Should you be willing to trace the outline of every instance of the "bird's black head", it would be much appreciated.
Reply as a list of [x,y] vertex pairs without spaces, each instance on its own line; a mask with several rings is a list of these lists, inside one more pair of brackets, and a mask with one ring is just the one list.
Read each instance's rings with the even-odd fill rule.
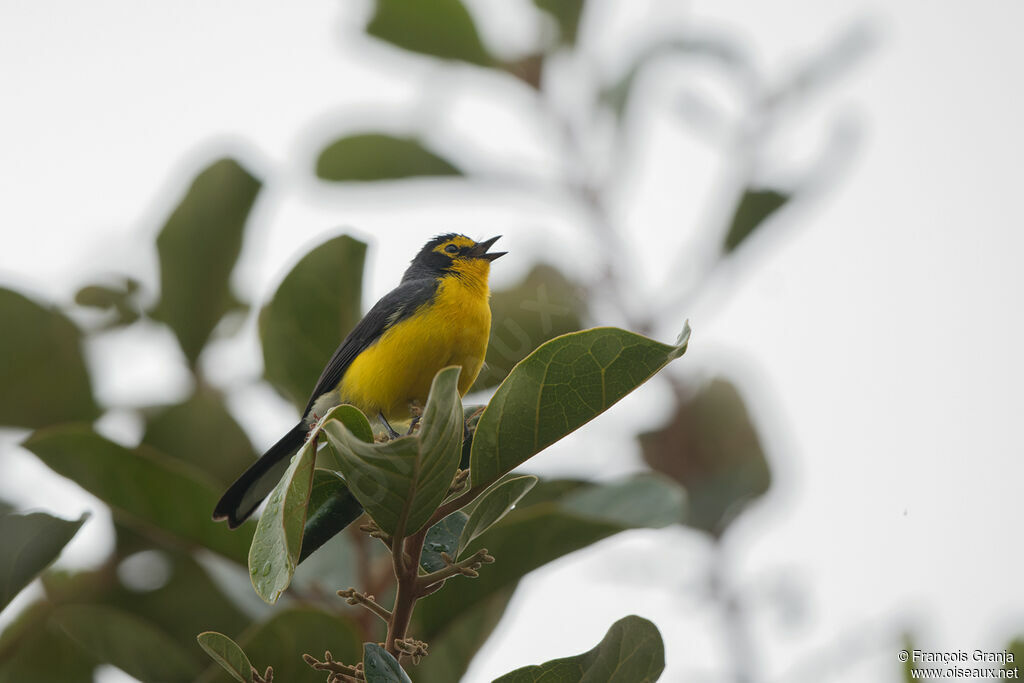
[[500,236],[483,241],[477,242],[463,235],[451,233],[438,236],[428,241],[413,260],[406,272],[403,280],[425,277],[440,277],[450,274],[465,278],[486,280],[489,273],[489,263],[508,252],[488,252],[489,248]]

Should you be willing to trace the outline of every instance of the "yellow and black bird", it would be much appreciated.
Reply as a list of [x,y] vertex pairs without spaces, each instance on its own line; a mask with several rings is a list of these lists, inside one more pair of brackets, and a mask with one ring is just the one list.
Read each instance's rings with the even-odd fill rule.
[[389,421],[409,419],[413,403],[424,405],[435,373],[446,366],[461,365],[458,390],[464,396],[480,372],[487,347],[491,320],[488,279],[491,262],[508,252],[487,252],[498,236],[478,243],[460,234],[444,234],[429,241],[414,258],[397,287],[377,302],[340,344],[322,373],[304,411],[302,420],[276,443],[233,483],[217,504],[212,518],[227,521],[232,529],[244,522],[275,486],[287,468],[291,457],[303,444],[309,430],[330,408],[345,402],[356,406],[369,416],[377,416],[392,437],[397,436]]

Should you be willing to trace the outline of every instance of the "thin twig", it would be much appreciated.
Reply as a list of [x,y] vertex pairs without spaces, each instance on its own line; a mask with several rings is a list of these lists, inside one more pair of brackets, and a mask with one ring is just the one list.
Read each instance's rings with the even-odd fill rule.
[[374,596],[366,593],[362,593],[353,588],[337,591],[338,596],[344,598],[349,605],[361,605],[378,616],[387,623],[391,619],[392,613],[375,601]]

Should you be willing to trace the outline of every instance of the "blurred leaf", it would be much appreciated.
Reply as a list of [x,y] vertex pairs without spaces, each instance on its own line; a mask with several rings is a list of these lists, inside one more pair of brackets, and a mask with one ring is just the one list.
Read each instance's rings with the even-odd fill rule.
[[76,420],[92,420],[100,413],[94,401],[89,376],[82,356],[80,331],[69,319],[55,309],[45,308],[14,291],[0,287],[0,318],[3,322],[3,333],[0,337],[0,358],[5,359],[3,369],[3,390],[0,394],[0,425],[32,428]]
[[584,6],[584,0],[534,0],[534,4],[540,9],[551,15],[557,23],[559,28],[560,42],[566,45],[573,45],[576,41],[580,19]]
[[236,680],[242,683],[253,683],[253,668],[244,652],[233,640],[217,632],[208,631],[199,634],[196,639],[202,649],[216,662]]
[[661,429],[643,434],[639,438],[645,460],[655,470],[671,477],[682,484],[687,491],[689,503],[688,524],[719,537],[742,507],[768,490],[771,476],[759,439],[739,393],[730,382],[717,378],[702,389],[689,400],[679,405],[674,416]]
[[8,514],[0,516],[0,536],[3,546],[3,554],[0,560],[0,611],[44,569],[58,557],[64,547],[74,536],[88,517],[85,513],[76,521],[67,521],[42,513]]
[[426,633],[420,627],[414,614],[413,632],[429,641],[430,653],[415,669],[416,683],[448,683],[461,680],[473,657],[488,639],[504,613],[514,590],[513,586],[496,593],[472,608],[451,616],[452,620],[437,631]]
[[[1024,637],[1016,637],[1006,646],[1005,650],[1012,655],[1012,660],[1009,659],[1003,663],[1003,668],[1007,670],[1018,670],[1024,660]],[[1019,678],[1019,672],[1015,672],[1012,677]]]
[[365,683],[411,683],[410,679],[395,658],[383,648],[375,643],[365,643],[363,660],[364,668]]
[[334,350],[359,320],[362,294],[362,280],[366,247],[365,243],[344,235],[326,241],[306,254],[284,278],[270,302],[260,315],[260,330],[266,379],[301,411]]
[[623,525],[658,528],[681,522],[686,514],[686,495],[683,489],[674,485],[669,478],[655,474],[639,474],[622,480],[595,487],[584,487],[566,494],[561,500],[561,506],[566,510],[593,519],[601,519]]
[[103,327],[108,328],[128,325],[139,319],[141,307],[135,296],[139,289],[139,282],[133,278],[124,276],[117,286],[102,284],[86,285],[79,289],[75,297],[75,303],[80,306],[95,308],[102,310],[113,310],[114,314]]
[[726,253],[732,252],[758,227],[791,199],[791,195],[770,189],[747,189],[744,193],[736,207],[730,226],[724,241],[723,248]]
[[85,605],[68,605],[59,607],[54,612],[52,618],[78,644],[101,661],[112,664],[145,683],[189,682],[194,680],[198,670],[193,662],[172,639],[146,620],[109,607]]
[[238,475],[252,464],[257,456],[246,434],[227,409],[222,395],[210,386],[201,385],[186,402],[169,407],[150,419],[147,424],[143,442],[165,454],[189,463],[206,472],[221,485],[230,485]]
[[334,421],[327,422],[324,428],[329,443],[339,457],[342,471],[352,492],[381,529],[391,536],[412,535],[425,524],[446,495],[458,467],[464,426],[461,398],[457,389],[460,367],[448,367],[438,372],[432,383],[420,429],[415,436],[403,437],[379,444],[368,444]]
[[68,425],[39,430],[30,436],[23,444],[54,471],[72,480],[110,505],[117,517],[126,523],[165,539],[167,535],[188,546],[201,545],[239,563],[244,564],[254,524],[250,522],[234,532],[212,521],[210,515],[220,493],[204,474],[184,463],[167,457],[147,447],[129,450],[98,435],[81,425]]
[[[584,514],[590,506],[580,503],[580,497],[589,491],[590,501],[622,494],[624,485],[620,483],[577,486],[560,500],[542,502],[518,507],[490,529],[485,537],[479,538],[467,547],[469,554],[485,546],[498,561],[481,569],[479,577],[472,580],[459,580],[458,590],[443,590],[422,599],[417,605],[416,616],[423,634],[416,637],[429,639],[431,634],[443,630],[463,613],[485,603],[492,595],[512,586],[528,573],[547,563],[626,529],[664,526],[672,505],[678,505],[671,518],[679,519],[682,514],[682,496],[676,484],[660,478],[652,485],[642,487],[648,499],[636,502],[638,509],[627,514],[624,520],[616,521],[610,513],[602,512],[594,517]],[[651,515],[647,521],[643,517],[645,512]]]
[[740,46],[720,36],[708,35],[692,35],[679,38],[675,37],[651,44],[635,58],[627,71],[612,85],[604,89],[600,96],[601,101],[621,120],[633,94],[634,86],[641,71],[662,57],[672,56],[706,60],[725,68],[730,75],[736,76],[745,83],[753,78],[753,70],[748,55]]
[[638,616],[630,615],[616,622],[609,630],[602,641],[593,649],[580,655],[550,661],[541,665],[524,667],[496,679],[494,683],[574,683],[580,682],[623,683],[651,683],[658,680],[664,668],[664,644],[656,626],[651,622]]
[[527,475],[508,478],[495,483],[479,497],[462,531],[458,544],[459,552],[471,542],[504,517],[516,504],[524,496],[534,487],[538,480],[536,476]]
[[368,181],[391,180],[421,176],[437,176],[462,175],[461,171],[448,161],[428,150],[417,140],[374,133],[366,133],[339,138],[322,151],[317,161],[316,173],[322,179],[332,181]]
[[95,658],[81,648],[48,618],[53,606],[43,602],[38,602],[25,609],[3,633],[0,637],[0,683],[93,683],[93,670],[98,663]]
[[316,468],[313,478],[298,563],[303,562],[307,557],[363,514],[362,507],[348,489],[344,480],[338,473]]
[[618,328],[596,328],[559,337],[544,344],[517,365],[498,389],[480,419],[474,435],[470,469],[472,486],[488,485],[548,446],[602,413],[651,377],[669,362],[685,353],[689,337],[689,327],[687,323],[676,345],[666,345]]
[[492,324],[485,365],[472,388],[477,391],[498,385],[508,374],[514,366],[544,342],[561,335],[580,330],[586,306],[581,289],[569,281],[554,267],[544,264],[535,265],[523,280],[510,288],[494,291],[491,298]]
[[318,440],[315,436],[307,440],[292,458],[289,467],[267,500],[266,506],[259,520],[249,553],[248,563],[252,584],[257,594],[267,603],[274,604],[289,584],[299,560],[309,498],[311,490]]
[[446,563],[441,556],[442,552],[447,554],[452,560],[456,559],[459,548],[459,540],[469,518],[463,511],[456,511],[439,521],[428,530],[425,540],[420,560],[420,566],[427,572],[437,571],[445,567]]
[[495,61],[482,43],[472,18],[460,0],[433,0],[428,3],[417,0],[377,0],[374,14],[366,29],[368,34],[409,51],[448,59],[459,60],[482,66],[492,66]]
[[[276,612],[267,622],[256,624],[234,640],[250,655],[257,670],[272,666],[274,670],[274,680],[283,683],[324,683],[325,673],[311,669],[302,659],[302,653],[310,653],[321,657],[325,650],[330,650],[336,660],[354,664],[362,658],[362,638],[354,624],[349,619],[310,607],[299,607]],[[202,683],[225,683],[235,679],[213,663],[198,680]]]
[[161,230],[157,242],[161,273],[161,299],[153,313],[153,317],[166,323],[173,329],[189,362],[194,365],[211,332],[224,315],[237,305],[230,289],[229,279],[241,248],[246,221],[261,186],[260,182],[232,159],[220,159],[204,169],[196,178]]

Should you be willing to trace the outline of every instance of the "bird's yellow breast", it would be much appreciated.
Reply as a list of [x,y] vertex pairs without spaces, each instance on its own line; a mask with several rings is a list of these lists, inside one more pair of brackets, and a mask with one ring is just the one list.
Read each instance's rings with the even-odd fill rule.
[[340,401],[355,405],[371,417],[381,411],[388,420],[404,420],[410,417],[409,405],[414,401],[424,406],[434,376],[443,366],[458,365],[462,367],[459,382],[459,393],[464,396],[479,374],[486,353],[491,320],[486,279],[482,283],[476,278],[463,278],[449,275],[441,278],[435,297],[410,317],[392,326],[376,341],[355,358],[344,374],[339,386]]

